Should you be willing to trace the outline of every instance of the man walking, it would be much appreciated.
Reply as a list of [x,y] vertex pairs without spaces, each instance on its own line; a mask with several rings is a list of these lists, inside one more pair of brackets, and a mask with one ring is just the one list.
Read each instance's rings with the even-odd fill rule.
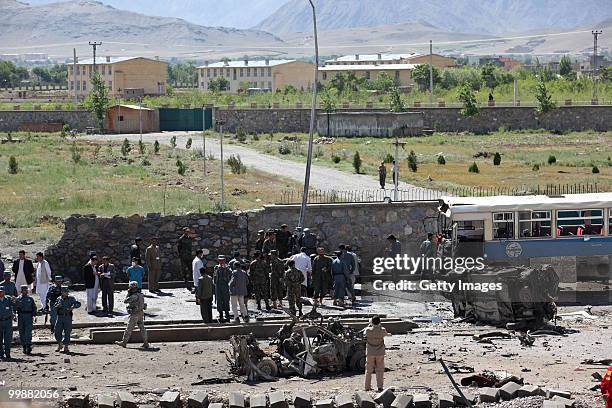
[[269,264],[270,272],[270,297],[272,301],[272,308],[275,309],[278,307],[282,308],[282,300],[285,295],[284,285],[283,280],[284,280],[285,264],[278,256],[278,250],[272,250],[270,253],[270,266]]
[[54,329],[57,319],[57,311],[56,306],[57,299],[61,297],[61,290],[63,279],[62,275],[56,275],[54,278],[54,283],[49,289],[47,293],[46,299],[45,310],[49,312],[50,316],[50,325],[51,333],[54,334]]
[[19,258],[13,262],[12,271],[15,277],[15,285],[20,288],[22,285],[27,284],[31,290],[34,279],[34,269],[33,264],[31,260],[27,259],[25,250],[19,250]]
[[261,310],[261,301],[264,300],[266,308],[266,310],[270,310],[269,300],[270,280],[267,262],[263,259],[262,255],[258,250],[254,254],[254,259],[251,263],[249,269],[249,277],[254,289],[257,306],[257,310]]
[[0,287],[3,287],[5,291],[5,296],[13,297],[17,297],[18,294],[17,291],[15,283],[11,281],[11,272],[9,271],[4,271],[3,276],[4,280],[0,283]]
[[113,314],[114,310],[114,280],[116,273],[116,269],[114,264],[110,263],[108,255],[102,258],[102,263],[99,268],[99,277],[102,296],[102,306],[105,313]]
[[208,273],[204,272],[200,277],[197,285],[195,294],[196,298],[196,304],[200,306],[200,310],[202,318],[205,323],[212,323],[212,313],[213,287],[213,280]]
[[55,306],[58,315],[54,330],[55,330],[55,338],[58,345],[56,352],[61,352],[63,343],[63,352],[68,354],[72,327],[73,310],[77,308],[81,307],[81,303],[76,300],[73,296],[69,296],[69,288],[66,286],[61,286],[61,297],[56,302]]
[[6,296],[4,286],[0,286],[0,359],[7,360],[11,360],[11,346],[13,334],[12,322],[14,317],[13,312],[15,304],[15,297],[10,297]]
[[159,292],[159,281],[161,274],[161,254],[159,246],[159,237],[154,237],[150,245],[146,248],[145,255],[145,265],[147,266],[148,274],[148,288],[149,292],[154,293]]
[[[218,259],[219,264],[214,267],[213,282],[215,294],[216,307],[219,315],[219,322],[221,323],[230,321],[229,313],[230,307],[230,300],[229,283],[232,276],[232,272],[225,262],[226,261],[225,256],[219,254]],[[235,258],[231,261],[235,260],[234,264],[238,262],[237,258],[240,254],[234,253]]]
[[288,268],[285,273],[284,276],[285,285],[287,289],[287,295],[290,313],[295,317],[296,311],[296,305],[298,310],[298,316],[302,316],[301,289],[304,277],[302,272],[295,267],[295,260],[289,260],[287,264]]
[[368,391],[371,389],[371,378],[374,371],[376,372],[376,379],[378,391],[382,391],[384,383],[384,374],[385,364],[384,360],[385,356],[385,346],[384,337],[389,335],[385,329],[381,326],[380,317],[378,316],[373,316],[369,325],[364,331],[366,342],[366,360],[365,383],[365,390]]
[[24,284],[21,288],[21,294],[17,299],[15,303],[15,309],[18,314],[18,328],[20,341],[24,354],[31,355],[32,347],[32,339],[33,319],[37,309],[34,299],[28,295],[28,286]]
[[188,227],[183,227],[183,234],[179,237],[177,245],[178,254],[180,259],[182,271],[186,287],[190,292],[192,290],[192,286],[189,280],[192,276],[192,259],[193,243],[192,239],[190,235],[190,231]]
[[325,254],[325,248],[319,247],[317,251],[319,253],[314,258],[312,262],[312,277],[313,293],[314,305],[317,306],[323,303],[324,296],[328,294],[332,278],[331,273],[331,268],[333,260]]
[[236,323],[240,322],[238,309],[240,309],[240,315],[245,322],[249,322],[248,310],[245,303],[245,298],[248,294],[248,281],[249,279],[247,274],[244,270],[244,266],[239,262],[235,264],[236,269],[232,272],[232,276],[229,284],[229,288],[232,311],[234,318],[234,322]]
[[97,298],[99,290],[99,277],[97,267],[98,260],[96,255],[91,255],[89,260],[83,267],[83,279],[85,284],[86,294],[86,310],[88,314],[94,314],[96,310]]
[[118,345],[125,348],[129,341],[135,326],[138,326],[143,342],[142,348],[146,349],[149,348],[148,338],[146,329],[144,325],[144,310],[146,310],[146,305],[144,301],[144,297],[136,281],[131,281],[129,284],[128,295],[124,301],[127,305],[127,310],[129,314],[129,319],[128,324],[124,333],[122,341],[114,342]]
[[48,261],[44,258],[44,254],[42,252],[38,252],[36,255],[37,266],[36,271],[35,285],[36,291],[40,298],[41,304],[41,310],[45,308],[46,302],[46,297],[49,286],[53,279],[52,276],[52,272]]
[[379,178],[379,182],[381,189],[385,189],[386,179],[387,172],[386,167],[384,162],[381,162],[378,169]]

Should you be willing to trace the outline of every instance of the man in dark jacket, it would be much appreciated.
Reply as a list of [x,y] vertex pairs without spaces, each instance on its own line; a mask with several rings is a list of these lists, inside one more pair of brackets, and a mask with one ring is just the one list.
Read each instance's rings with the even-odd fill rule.
[[323,303],[323,297],[328,294],[330,289],[332,278],[331,272],[332,258],[327,256],[324,248],[321,247],[317,249],[318,253],[313,259],[312,264],[312,282],[314,289],[313,293],[314,305],[316,306]]
[[99,288],[99,278],[97,266],[98,261],[97,256],[91,255],[89,261],[84,265],[82,269],[84,282],[86,291],[86,309],[87,313],[92,314],[96,311],[96,307],[97,299]]
[[278,251],[278,255],[280,259],[286,259],[289,255],[290,247],[291,233],[288,229],[288,227],[286,224],[282,224],[279,231],[276,234],[276,248]]
[[27,259],[25,250],[19,250],[19,258],[13,262],[12,269],[13,273],[15,277],[15,285],[19,288],[23,285],[28,285],[31,291],[32,284],[34,280],[34,269],[33,264],[31,260]]
[[195,293],[196,299],[196,304],[200,305],[200,310],[202,318],[205,323],[212,323],[212,314],[213,284],[213,278],[208,275],[205,270],[203,270],[198,282]]

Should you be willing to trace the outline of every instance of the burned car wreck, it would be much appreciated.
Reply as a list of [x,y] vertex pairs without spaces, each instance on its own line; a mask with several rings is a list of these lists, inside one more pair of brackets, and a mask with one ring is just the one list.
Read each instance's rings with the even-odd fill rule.
[[231,356],[227,356],[233,375],[246,376],[248,380],[272,380],[276,377],[280,377],[297,375],[307,377],[319,374],[347,371],[363,371],[365,367],[365,340],[361,331],[346,327],[337,320],[331,319],[324,323],[303,323],[296,320],[283,326],[268,346],[262,349],[253,335],[234,335],[229,339],[232,346]]

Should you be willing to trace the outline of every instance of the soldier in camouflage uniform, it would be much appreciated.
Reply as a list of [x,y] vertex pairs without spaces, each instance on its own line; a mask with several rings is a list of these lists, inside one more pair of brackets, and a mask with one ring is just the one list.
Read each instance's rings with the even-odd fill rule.
[[54,333],[58,346],[55,352],[60,352],[62,349],[62,342],[63,344],[63,352],[68,354],[71,336],[73,315],[73,310],[81,307],[81,303],[72,296],[69,295],[69,288],[66,286],[61,286],[61,297],[56,300],[55,307],[57,314],[57,320],[54,329],[55,333]]
[[287,289],[287,296],[289,305],[290,313],[295,316],[296,304],[299,311],[298,316],[302,316],[301,293],[301,288],[304,277],[303,273],[295,267],[295,263],[292,259],[287,262],[288,268],[285,273],[284,276],[285,285]]
[[219,322],[221,323],[230,321],[229,313],[230,307],[230,301],[229,282],[232,276],[232,271],[225,263],[225,256],[219,254],[218,258],[219,264],[214,267],[213,281],[215,294],[216,306],[219,316]]
[[[284,280],[285,262],[278,258],[278,251],[273,249],[270,253],[270,297],[272,301],[272,308],[283,307],[282,300],[285,295]],[[278,306],[276,305],[278,300]]]
[[177,244],[177,248],[181,264],[181,268],[186,286],[187,289],[191,291],[192,287],[190,281],[192,277],[193,244],[193,241],[190,235],[190,231],[188,227],[183,227],[183,234],[179,238]]
[[266,310],[270,310],[269,298],[270,286],[269,268],[267,263],[260,252],[256,251],[254,254],[254,260],[251,262],[249,270],[249,277],[253,287],[257,304],[257,309],[261,311],[261,300],[264,300],[266,306]]
[[319,254],[312,259],[312,281],[314,289],[313,293],[314,305],[316,306],[322,303],[325,296],[329,293],[331,285],[332,277],[331,270],[333,259],[325,254],[325,249],[321,247],[317,250]]
[[138,282],[133,281],[129,283],[128,295],[124,301],[127,305],[127,310],[129,314],[129,319],[127,327],[124,333],[122,341],[114,342],[118,345],[125,348],[130,339],[132,332],[137,324],[143,341],[141,348],[149,348],[148,338],[144,323],[144,310],[146,309],[146,305],[144,301],[144,296],[138,286]]

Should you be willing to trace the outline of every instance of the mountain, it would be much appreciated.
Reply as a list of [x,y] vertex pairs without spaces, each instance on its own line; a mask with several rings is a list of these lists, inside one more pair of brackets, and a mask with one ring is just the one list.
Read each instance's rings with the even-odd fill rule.
[[122,10],[94,1],[73,1],[31,6],[12,0],[0,0],[0,10],[2,14],[2,23],[0,30],[0,52],[22,52],[26,50],[44,52],[58,56],[72,56],[72,47],[77,47],[79,54],[91,52],[88,41],[102,41],[102,46],[98,49],[99,55],[129,55],[137,50],[139,55],[147,56],[160,55],[180,56],[212,53],[221,47],[243,56],[244,51],[241,47],[273,46],[283,44],[280,39],[271,34],[257,30],[243,30],[232,28],[200,26],[178,18],[156,17]]
[[[164,0],[103,0],[103,3],[123,10],[152,15],[181,18],[196,24],[210,26],[221,26],[239,28],[246,28],[251,27],[270,15],[288,0]],[[29,4],[38,5],[56,2],[58,0],[26,0]]]
[[[424,21],[434,26],[454,32],[485,34],[517,33],[535,29],[576,27],[588,25],[612,16],[612,1],[595,0],[429,0],[314,0],[316,4],[318,29],[325,30],[360,27],[372,27],[384,25]],[[310,4],[304,0],[290,0],[254,28],[278,34],[283,33],[312,31],[312,14]]]

